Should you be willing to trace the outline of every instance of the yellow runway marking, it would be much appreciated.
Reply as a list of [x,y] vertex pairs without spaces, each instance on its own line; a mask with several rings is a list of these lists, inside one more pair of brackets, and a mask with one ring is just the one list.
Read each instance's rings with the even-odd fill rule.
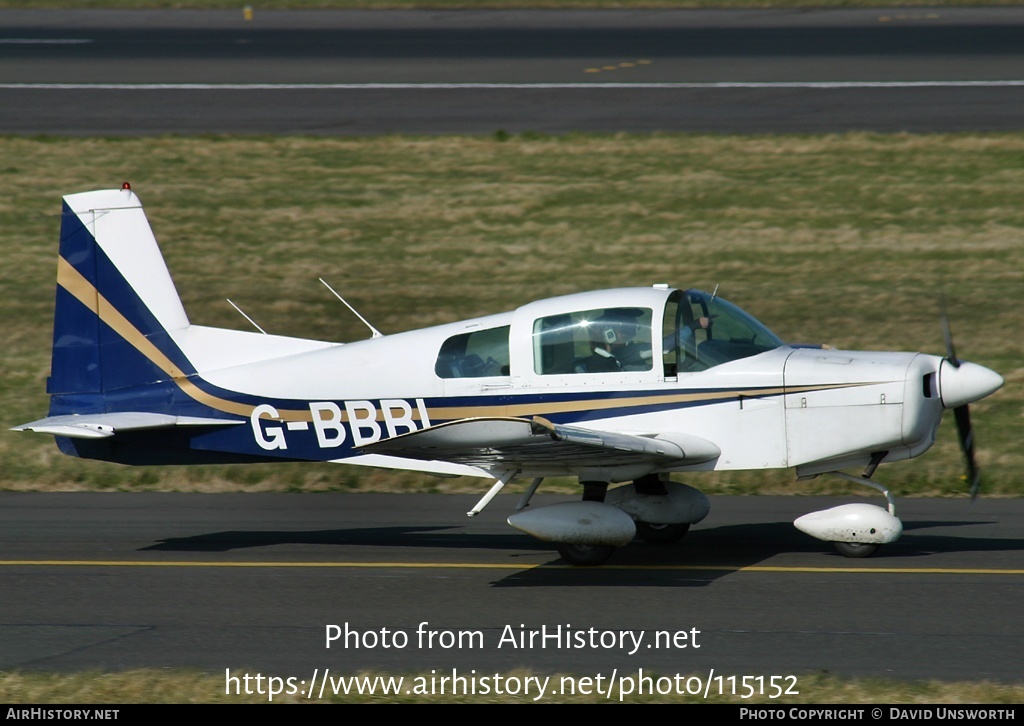
[[588,67],[584,69],[584,73],[598,73],[620,69],[626,69],[635,68],[636,66],[651,65],[652,61],[647,59],[640,59],[635,61],[625,61],[621,62],[616,65],[607,65],[600,67]]
[[[212,562],[190,561],[74,560],[0,560],[0,566],[79,567],[157,567],[200,568],[355,568],[410,569],[490,569],[513,570],[550,569],[580,569],[569,565],[545,564],[458,563],[372,562],[318,562],[228,561]],[[829,567],[752,565],[748,566],[707,565],[606,565],[590,571],[618,570],[748,572],[827,574],[945,574],[974,575],[1024,575],[1024,569],[970,568],[906,568],[884,567]]]

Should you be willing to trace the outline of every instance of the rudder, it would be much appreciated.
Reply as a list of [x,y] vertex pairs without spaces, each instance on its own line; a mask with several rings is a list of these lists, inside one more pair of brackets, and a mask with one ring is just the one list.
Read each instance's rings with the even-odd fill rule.
[[53,347],[48,392],[54,396],[53,403],[60,409],[59,397],[73,397],[78,414],[102,409],[102,393],[195,372],[168,333],[190,325],[139,199],[126,185],[122,190],[105,190],[65,196],[63,205],[55,307]]

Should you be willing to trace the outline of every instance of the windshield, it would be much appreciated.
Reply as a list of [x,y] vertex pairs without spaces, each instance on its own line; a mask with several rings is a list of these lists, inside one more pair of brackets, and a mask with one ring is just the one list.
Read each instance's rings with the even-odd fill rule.
[[784,343],[764,325],[738,307],[719,297],[697,290],[689,290],[672,295],[666,310],[666,328],[665,363],[666,375],[670,375],[673,368],[679,372],[690,372],[703,370],[731,361],[752,356],[780,347]]

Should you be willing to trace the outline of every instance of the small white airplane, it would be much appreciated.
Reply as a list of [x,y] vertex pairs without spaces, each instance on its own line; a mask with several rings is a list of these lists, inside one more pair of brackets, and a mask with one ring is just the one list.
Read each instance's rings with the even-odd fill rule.
[[[566,562],[595,565],[638,536],[650,542],[675,542],[710,511],[707,497],[690,486],[669,480],[671,473],[795,467],[798,478],[832,474],[874,487],[888,498],[888,507],[850,503],[801,517],[794,525],[851,557],[865,556],[903,532],[890,492],[870,478],[879,464],[919,456],[931,446],[945,409],[954,409],[973,491],[979,482],[967,405],[996,391],[1004,381],[995,371],[957,359],[947,329],[947,355],[830,350],[787,345],[753,317],[714,294],[659,285],[581,293],[529,303],[511,312],[386,336],[373,329],[370,339],[343,344],[191,325],[138,199],[126,183],[123,188],[65,196],[58,267],[49,417],[15,428],[53,434],[64,454],[129,464],[283,461],[326,461],[496,479],[495,483],[468,515],[476,515],[506,483],[519,476],[533,479],[508,523],[555,546]],[[583,500],[526,509],[544,476],[578,476]],[[864,467],[860,477],[841,471]]]

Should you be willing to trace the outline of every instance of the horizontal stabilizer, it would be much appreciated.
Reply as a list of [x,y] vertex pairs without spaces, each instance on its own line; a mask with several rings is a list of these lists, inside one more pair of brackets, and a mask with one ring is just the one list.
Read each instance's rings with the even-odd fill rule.
[[147,412],[122,412],[81,415],[65,415],[50,417],[18,426],[10,429],[14,431],[29,431],[73,438],[93,439],[110,437],[119,432],[127,431],[168,428],[179,426],[227,426],[246,423],[242,420],[232,420],[171,415]]

